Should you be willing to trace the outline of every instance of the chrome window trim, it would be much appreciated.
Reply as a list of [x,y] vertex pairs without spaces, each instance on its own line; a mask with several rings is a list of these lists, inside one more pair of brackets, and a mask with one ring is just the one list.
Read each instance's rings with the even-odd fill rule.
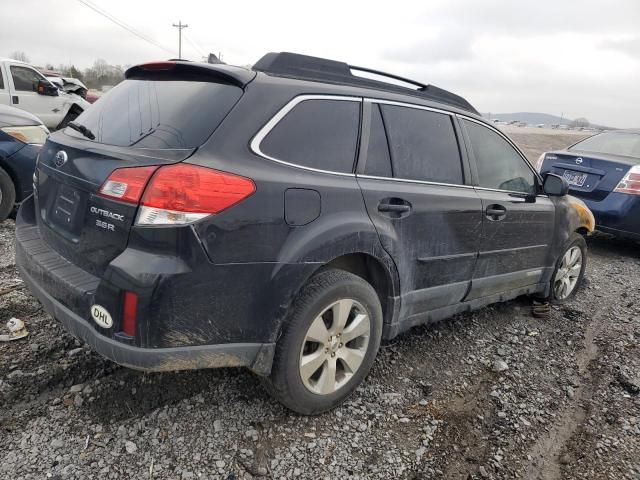
[[420,184],[439,186],[449,187],[470,188],[476,188],[472,185],[458,184],[452,184],[440,182],[427,181],[410,179],[387,177],[382,177],[370,175],[362,174],[357,174],[357,178],[361,178],[379,180],[402,182]]
[[395,101],[366,97],[363,101],[370,103],[375,103],[396,106],[416,109],[429,111],[433,112],[447,115],[453,117],[455,113],[440,109],[437,108],[420,105]]
[[261,143],[264,139],[279,122],[296,106],[306,100],[327,100],[348,101],[362,103],[362,97],[325,95],[319,94],[306,94],[297,96],[290,101],[275,114],[256,134],[250,142],[250,148],[252,152],[266,159],[285,165],[309,171],[342,176],[355,177],[355,173],[340,172],[315,168],[301,165],[281,160],[266,154],[260,148]]

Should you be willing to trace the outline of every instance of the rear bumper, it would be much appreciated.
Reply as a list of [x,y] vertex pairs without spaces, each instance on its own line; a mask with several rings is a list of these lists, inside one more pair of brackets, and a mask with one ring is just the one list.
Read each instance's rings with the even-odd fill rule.
[[41,237],[34,216],[33,200],[31,196],[20,208],[16,221],[16,263],[24,282],[50,315],[62,323],[71,334],[90,345],[97,353],[121,365],[140,370],[151,371],[169,371],[189,369],[231,367],[244,366],[259,374],[269,374],[276,344],[268,342],[257,342],[237,343],[204,342],[200,344],[150,347],[135,345],[108,336],[98,328],[89,316],[90,306],[96,302],[97,290],[104,288],[105,280],[90,274],[74,265],[48,246]]
[[52,297],[19,265],[21,276],[31,291],[39,300],[49,314],[62,323],[69,332],[77,338],[87,343],[94,351],[118,364],[134,369],[146,371],[171,371],[191,369],[232,367],[248,367],[258,374],[266,375],[270,372],[275,344],[240,343],[163,348],[142,348],[124,344],[99,334],[87,320],[74,313]]
[[617,236],[636,239],[640,239],[640,196],[612,192],[603,201],[594,201],[583,198],[582,199],[592,212],[596,220],[596,229],[607,233],[611,233]]

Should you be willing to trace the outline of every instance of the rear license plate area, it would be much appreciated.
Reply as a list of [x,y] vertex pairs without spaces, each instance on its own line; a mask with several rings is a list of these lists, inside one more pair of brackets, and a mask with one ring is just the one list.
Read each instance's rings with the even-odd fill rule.
[[563,176],[571,186],[582,187],[587,179],[587,174],[585,173],[576,172],[568,170],[565,170]]
[[74,188],[61,183],[58,187],[57,194],[50,208],[49,219],[52,224],[71,234],[78,234],[82,225],[82,211],[84,211],[84,197],[81,192]]

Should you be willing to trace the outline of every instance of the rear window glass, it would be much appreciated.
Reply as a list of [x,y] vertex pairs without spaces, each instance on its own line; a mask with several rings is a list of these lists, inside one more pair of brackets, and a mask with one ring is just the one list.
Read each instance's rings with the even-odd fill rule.
[[303,166],[324,170],[347,173],[352,172],[355,157],[359,126],[360,102],[341,100],[305,100],[294,107],[268,134],[260,144],[261,151],[266,155],[275,159]]
[[385,105],[381,105],[384,124],[388,137],[394,177],[402,179],[407,179],[438,182],[454,184],[463,184],[463,178],[460,154],[452,120],[449,115],[420,109]]
[[[202,145],[221,122],[242,95],[242,89],[235,86],[208,82],[125,80],[111,90],[74,121],[88,128],[95,136],[95,142],[117,146],[158,149],[173,149],[194,148]],[[81,134],[67,127],[65,134],[84,138]]]
[[573,146],[568,150],[575,151],[580,151],[609,154],[636,157],[640,157],[640,134],[617,132],[608,132],[599,134],[586,139]]

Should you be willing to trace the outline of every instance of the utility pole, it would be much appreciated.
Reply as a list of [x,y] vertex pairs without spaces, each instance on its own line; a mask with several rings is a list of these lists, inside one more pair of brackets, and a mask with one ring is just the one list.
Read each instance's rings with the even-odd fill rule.
[[179,53],[178,58],[182,59],[181,50],[181,45],[182,29],[186,28],[189,26],[186,24],[182,24],[180,20],[178,24],[173,24],[173,28],[174,27],[178,28],[179,34]]

